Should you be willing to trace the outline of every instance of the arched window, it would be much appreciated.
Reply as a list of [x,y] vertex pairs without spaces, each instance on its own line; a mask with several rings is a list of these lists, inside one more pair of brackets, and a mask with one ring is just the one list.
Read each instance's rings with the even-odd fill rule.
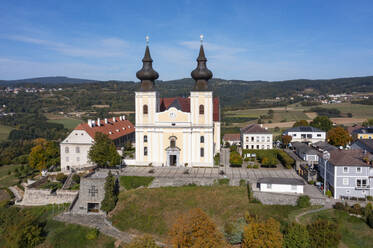
[[170,146],[171,148],[175,148],[176,144],[176,141],[173,139],[171,139],[170,142]]
[[204,143],[204,136],[200,136],[200,143]]
[[199,108],[199,113],[200,115],[204,115],[204,105],[200,105]]
[[69,147],[65,147],[65,153],[69,153]]
[[143,113],[144,115],[148,114],[148,106],[147,105],[143,105]]
[[144,156],[147,156],[148,155],[148,151],[147,147],[144,147]]
[[204,148],[200,148],[200,157],[204,157]]
[[147,142],[148,141],[147,136],[148,135],[144,135],[144,142]]
[[76,153],[80,153],[80,147],[76,147],[75,150]]

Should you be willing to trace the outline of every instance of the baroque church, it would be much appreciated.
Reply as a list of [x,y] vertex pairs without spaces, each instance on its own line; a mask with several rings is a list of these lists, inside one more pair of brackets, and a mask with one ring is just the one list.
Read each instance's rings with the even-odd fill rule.
[[208,86],[208,80],[212,78],[212,72],[207,68],[206,64],[207,60],[204,51],[203,44],[201,43],[196,69],[190,73],[195,82],[194,86],[191,90],[190,97],[184,97],[162,98],[159,93],[155,84],[155,80],[159,77],[158,73],[152,68],[152,60],[148,43],[146,46],[145,54],[142,60],[144,66],[135,74],[141,82],[140,88],[135,94],[136,118],[135,134],[136,152],[136,164],[141,165],[164,166],[177,166],[190,167],[199,166],[212,167],[214,164],[214,155],[220,151],[220,110],[219,99],[213,96],[213,92]]

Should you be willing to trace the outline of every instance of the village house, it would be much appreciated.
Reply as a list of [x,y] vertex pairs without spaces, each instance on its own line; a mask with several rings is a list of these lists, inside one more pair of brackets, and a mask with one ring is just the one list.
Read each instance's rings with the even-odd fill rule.
[[105,134],[113,141],[120,153],[121,151],[128,142],[134,142],[135,134],[135,129],[133,124],[123,116],[118,117],[113,117],[109,119],[105,118],[104,120],[97,119],[97,121],[93,120],[88,120],[88,123],[80,123],[60,144],[60,151],[61,171],[65,173],[69,173],[76,170],[79,170],[90,167],[95,165],[90,161],[89,162],[88,154],[91,147],[94,143],[95,134],[98,132]]
[[240,129],[241,133],[240,132],[242,148],[245,149],[272,149],[273,147],[273,137],[272,133],[267,130],[268,129],[262,127],[262,125],[254,124],[252,124]]
[[224,134],[222,141],[223,141],[223,145],[229,144],[230,146],[234,145],[239,146],[241,145],[241,138],[239,133],[236,133],[232,134]]
[[262,192],[283,193],[288,193],[303,194],[304,192],[304,187],[305,183],[302,179],[292,178],[269,177],[268,177],[264,178],[262,178],[258,179],[257,184],[257,188]]
[[318,168],[320,177],[324,179],[325,167],[326,165],[326,188],[331,191],[335,199],[345,199],[353,197],[358,198],[366,198],[366,196],[373,196],[373,166],[368,161],[372,159],[372,155],[367,152],[357,149],[347,150],[337,149],[330,152],[330,157],[319,156],[319,163]]
[[358,129],[357,129],[352,132],[352,137],[355,139],[373,139],[373,127],[363,127]]
[[299,127],[295,127],[285,130],[287,131],[284,131],[283,135],[287,135],[292,137],[291,143],[292,142],[314,143],[320,141],[325,141],[326,139],[326,132],[314,127],[308,126],[297,126]]

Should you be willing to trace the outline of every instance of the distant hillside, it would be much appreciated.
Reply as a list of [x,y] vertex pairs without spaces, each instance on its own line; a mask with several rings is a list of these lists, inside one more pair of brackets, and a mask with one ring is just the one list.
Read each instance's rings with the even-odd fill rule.
[[82,79],[76,78],[72,78],[60,76],[57,76],[53,77],[43,77],[33,78],[14,80],[0,80],[0,84],[24,84],[22,83],[29,84],[67,84],[65,83],[72,84],[88,83],[93,82],[99,82],[99,80]]

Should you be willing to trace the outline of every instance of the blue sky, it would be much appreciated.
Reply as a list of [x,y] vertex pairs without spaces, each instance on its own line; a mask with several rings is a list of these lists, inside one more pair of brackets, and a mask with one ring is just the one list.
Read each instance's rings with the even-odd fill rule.
[[373,1],[316,0],[216,1],[201,0],[197,1],[169,1],[163,0],[141,1],[51,1],[22,1],[2,0],[0,7],[0,73],[0,79],[15,79],[44,76],[65,76],[104,80],[136,80],[135,74],[141,67],[141,61],[144,51],[146,34],[150,36],[150,49],[154,61],[153,66],[159,72],[161,80],[175,79],[189,77],[196,64],[195,60],[198,54],[199,34],[205,34],[204,44],[209,67],[217,78],[251,80],[281,80],[301,78],[330,78],[373,75]]

